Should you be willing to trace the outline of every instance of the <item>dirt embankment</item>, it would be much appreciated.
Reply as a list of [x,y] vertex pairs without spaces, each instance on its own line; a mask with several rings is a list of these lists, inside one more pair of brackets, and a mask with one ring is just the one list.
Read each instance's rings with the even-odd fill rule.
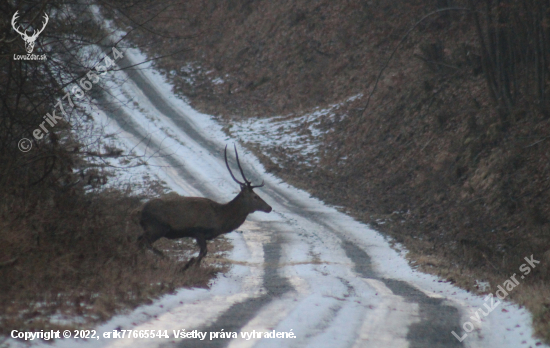
[[[132,39],[146,44],[152,56],[175,53],[158,62],[195,108],[227,119],[280,115],[299,116],[317,106],[323,107],[362,93],[362,97],[341,105],[335,117],[326,123],[319,165],[314,170],[287,157],[282,149],[263,149],[277,158],[277,165],[265,158],[268,169],[334,205],[344,206],[358,218],[377,227],[408,247],[411,259],[424,270],[446,277],[469,289],[476,289],[476,280],[488,280],[493,288],[518,270],[527,255],[542,262],[510,296],[533,311],[537,331],[549,341],[550,301],[550,154],[549,57],[541,49],[547,47],[549,7],[537,1],[525,2],[506,1],[494,9],[489,1],[485,17],[476,18],[467,1],[402,2],[388,1],[335,1],[254,2],[248,1],[207,2],[190,1],[180,4],[139,3],[119,17],[145,23],[146,30],[136,31]],[[406,32],[423,16],[449,6],[457,10],[436,12],[417,25],[402,42],[379,81],[367,110],[363,110],[381,69]]]

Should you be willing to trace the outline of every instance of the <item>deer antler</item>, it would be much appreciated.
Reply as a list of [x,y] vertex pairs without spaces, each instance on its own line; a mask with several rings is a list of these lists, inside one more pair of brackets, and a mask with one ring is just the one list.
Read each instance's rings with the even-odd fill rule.
[[16,22],[19,16],[18,15],[18,11],[16,11],[16,12],[12,18],[12,23],[11,21],[12,26],[16,32],[20,34],[22,36],[27,36],[26,31],[24,32],[19,31],[17,27],[19,27],[19,25],[18,24],[16,28]]
[[243,170],[240,164],[237,151],[236,146],[234,145],[236,157],[237,163],[243,178],[248,186],[251,188],[255,188],[264,186],[264,181],[262,181],[262,184],[258,185],[252,185],[252,183],[246,178]]
[[25,37],[29,39],[35,39],[42,33],[45,28],[49,20],[48,14],[44,13],[44,16],[45,20],[43,23],[43,27],[39,30],[38,31],[34,30],[32,36],[29,37],[26,33],[26,30],[22,32],[18,29],[19,25],[16,26],[16,22],[19,18],[17,10],[16,12],[12,18],[12,23],[11,21],[12,26],[16,32]]
[[234,145],[234,147],[236,158],[236,162],[237,160],[238,167],[244,180],[249,187],[251,184],[251,182],[246,178],[242,168],[240,164],[236,147],[236,145]]
[[226,165],[229,172],[234,181],[238,183],[243,186],[246,184],[237,180],[233,174],[228,163],[227,156],[227,145],[226,145],[224,154],[225,160]]
[[249,185],[251,189],[252,188],[263,187],[264,185],[264,180],[261,181],[263,182],[259,185]]
[[32,38],[36,38],[45,28],[49,20],[49,18],[47,14],[45,12],[44,15],[45,21],[43,23],[43,27],[37,32],[33,31],[33,33]]
[[224,156],[225,154],[225,162],[228,169],[233,179],[238,183],[243,186],[247,186],[251,188],[255,188],[264,186],[264,181],[262,181],[262,184],[258,185],[252,185],[252,183],[247,179],[241,166],[240,163],[237,150],[235,144],[234,146],[237,164],[238,166],[245,183],[242,183],[236,179],[231,170],[228,163],[227,158],[227,146],[226,144]]

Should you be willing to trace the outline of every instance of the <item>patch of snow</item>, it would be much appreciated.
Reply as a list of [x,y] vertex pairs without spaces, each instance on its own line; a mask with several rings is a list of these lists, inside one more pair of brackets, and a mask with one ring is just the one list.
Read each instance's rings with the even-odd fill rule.
[[219,77],[213,80],[212,81],[213,84],[218,85],[223,84],[225,81],[221,78]]
[[486,292],[487,290],[491,288],[490,283],[490,282],[485,281],[475,280],[475,285],[479,290],[481,292]]
[[[229,127],[229,131],[232,136],[241,140],[258,146],[269,153],[271,149],[284,149],[286,157],[299,161],[312,168],[319,164],[320,156],[320,150],[324,136],[333,130],[324,123],[334,121],[337,109],[348,103],[360,98],[363,94],[357,94],[340,103],[332,104],[325,108],[316,107],[312,111],[300,116],[289,115],[264,118],[250,118],[239,121],[234,121]],[[271,160],[275,163],[280,162],[272,156]],[[344,156],[339,160],[344,162],[348,156]]]
[[357,99],[359,99],[363,97],[363,93],[360,93],[358,94],[348,98],[346,101],[347,102],[351,102]]

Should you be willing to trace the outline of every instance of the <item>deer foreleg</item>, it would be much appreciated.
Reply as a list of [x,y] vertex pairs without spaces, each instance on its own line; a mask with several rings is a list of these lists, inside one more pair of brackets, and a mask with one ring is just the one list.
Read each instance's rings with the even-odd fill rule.
[[187,264],[183,267],[182,271],[186,270],[190,267],[195,265],[199,266],[202,259],[206,256],[207,252],[207,245],[206,240],[202,237],[197,237],[196,239],[197,243],[200,248],[199,254],[197,258],[194,257],[189,260]]
[[201,260],[206,256],[207,252],[207,244],[206,240],[202,237],[197,237],[196,240],[200,248],[200,250],[197,262],[200,264]]

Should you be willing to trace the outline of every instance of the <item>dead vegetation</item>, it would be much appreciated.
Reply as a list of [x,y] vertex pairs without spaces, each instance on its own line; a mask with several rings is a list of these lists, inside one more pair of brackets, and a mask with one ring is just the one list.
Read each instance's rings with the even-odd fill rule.
[[222,269],[208,264],[198,269],[194,268],[185,272],[181,271],[193,247],[165,242],[162,247],[167,253],[180,256],[163,260],[153,254],[139,249],[135,240],[141,232],[140,226],[132,222],[130,217],[132,210],[140,205],[140,200],[117,191],[84,194],[83,192],[74,191],[62,196],[35,201],[31,206],[26,199],[5,195],[1,206],[2,226],[0,230],[0,254],[5,262],[0,268],[0,328],[0,334],[8,335],[12,329],[31,330],[73,328],[105,321],[116,313],[151,301],[162,294],[169,293],[180,287],[193,286],[206,287],[209,280]]
[[[293,1],[282,3],[240,1],[168,3],[170,12],[146,1],[131,9],[132,17],[143,22],[154,12],[157,18],[147,23],[147,29],[163,35],[162,41],[140,30],[132,39],[148,45],[151,56],[178,52],[184,45],[188,50],[168,57],[158,63],[182,94],[199,110],[224,117],[228,123],[241,117],[300,116],[316,106],[325,107],[361,93],[363,97],[341,105],[332,121],[327,119],[319,165],[313,169],[290,156],[282,148],[259,149],[277,158],[276,162],[264,157],[268,169],[332,204],[344,207],[360,220],[368,222],[408,248],[410,258],[420,269],[446,278],[475,292],[478,280],[490,282],[492,289],[516,272],[527,255],[542,262],[510,296],[533,313],[536,333],[550,343],[550,298],[548,256],[550,246],[550,159],[547,146],[550,139],[550,49],[550,9],[545,1],[469,1],[400,2],[382,1]],[[422,17],[436,12],[417,25],[402,42],[378,83],[367,110],[363,110],[382,67],[409,29]]]
[[[139,225],[132,221],[132,211],[141,205],[142,196],[134,194],[132,190],[105,189],[110,177],[107,162],[102,166],[92,163],[92,159],[120,156],[122,151],[111,148],[102,142],[102,134],[83,139],[79,135],[88,116],[81,106],[66,107],[63,119],[54,124],[44,121],[47,114],[55,110],[60,115],[60,109],[55,106],[66,93],[65,85],[71,85],[87,73],[94,62],[81,59],[100,33],[86,14],[86,9],[78,10],[73,2],[36,0],[23,3],[5,2],[0,3],[0,83],[0,335],[9,335],[11,330],[38,331],[43,329],[88,328],[93,324],[107,320],[116,313],[138,306],[180,287],[206,287],[210,279],[223,268],[210,264],[184,273],[180,271],[187,259],[162,260],[137,248],[135,240],[141,232]],[[52,18],[36,43],[35,52],[49,57],[44,61],[13,60],[13,55],[25,53],[24,41],[11,31],[11,17],[19,9],[19,20],[24,28],[32,18],[39,22],[45,12]],[[21,138],[28,138],[33,148],[22,152],[17,146]],[[41,124],[47,129],[39,139],[32,135]],[[181,254],[186,248],[176,244],[164,245]],[[220,251],[228,249],[221,243],[216,249]]]

